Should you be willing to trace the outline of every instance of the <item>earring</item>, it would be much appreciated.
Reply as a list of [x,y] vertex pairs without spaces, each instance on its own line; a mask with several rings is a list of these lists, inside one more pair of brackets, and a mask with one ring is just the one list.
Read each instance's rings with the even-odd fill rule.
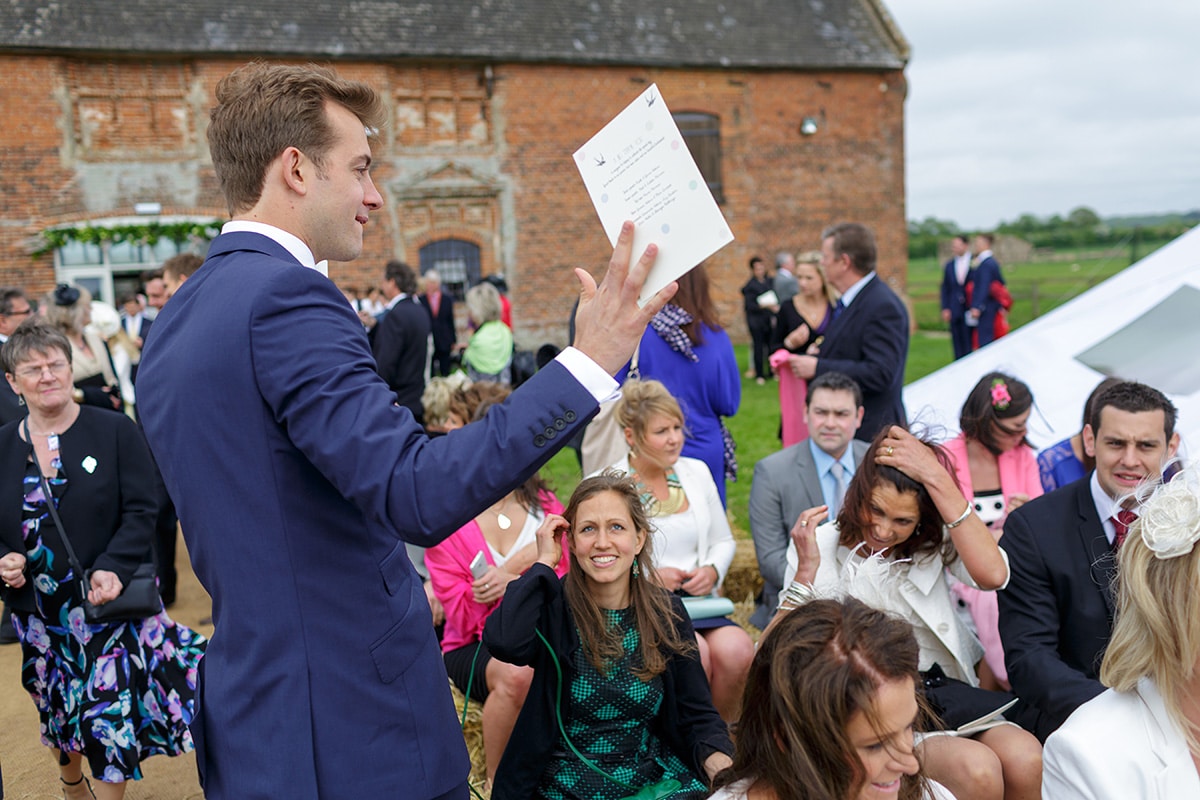
[[632,565],[631,572],[633,577],[635,578],[639,577],[640,573],[639,563],[635,555],[635,558]]
[[27,404],[23,395],[17,395],[18,405],[20,406],[24,406]]

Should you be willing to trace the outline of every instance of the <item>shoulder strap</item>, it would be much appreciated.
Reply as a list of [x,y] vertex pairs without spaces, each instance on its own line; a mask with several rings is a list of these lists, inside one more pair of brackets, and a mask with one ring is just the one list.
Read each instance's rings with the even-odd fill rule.
[[27,415],[23,421],[26,438],[34,464],[37,468],[48,511],[58,529],[60,538],[67,550],[68,557],[80,585],[82,598],[86,601],[87,595],[87,587],[86,576],[74,550],[57,509],[49,483],[41,468],[32,440]]

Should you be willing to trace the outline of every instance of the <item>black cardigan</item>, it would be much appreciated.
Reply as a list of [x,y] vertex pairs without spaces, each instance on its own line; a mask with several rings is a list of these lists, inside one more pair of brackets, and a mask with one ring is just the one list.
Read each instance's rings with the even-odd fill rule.
[[[84,570],[99,569],[114,572],[126,586],[138,565],[149,560],[156,514],[155,477],[149,451],[137,426],[123,414],[82,405],[76,422],[60,434],[61,475],[67,478],[67,487],[57,509]],[[0,427],[0,557],[10,552],[25,552],[22,531],[23,481],[31,447],[20,437],[20,420]],[[31,579],[20,589],[6,589],[5,604],[28,613],[36,610]],[[59,559],[68,559],[56,530],[48,535],[45,543]]]
[[[493,800],[525,800],[532,797],[560,736],[554,707],[559,686],[554,665],[534,629],[540,630],[552,645],[562,665],[565,685],[573,679],[572,656],[582,645],[559,577],[546,566],[536,562],[523,576],[508,585],[503,601],[487,620],[482,637],[492,656],[506,662],[536,668],[530,690],[497,770],[492,793]],[[687,657],[672,656],[663,675],[664,696],[660,715],[654,724],[654,733],[682,759],[702,780],[708,781],[702,764],[714,751],[732,755],[733,749],[725,724],[714,708],[707,679],[697,652]],[[679,598],[671,597],[677,630],[684,641],[692,641],[695,633]]]

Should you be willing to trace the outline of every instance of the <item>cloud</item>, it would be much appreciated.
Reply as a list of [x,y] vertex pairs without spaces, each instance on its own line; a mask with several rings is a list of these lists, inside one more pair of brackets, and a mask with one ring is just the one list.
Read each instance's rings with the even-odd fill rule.
[[1104,214],[1189,210],[1200,205],[1200,147],[1200,82],[1195,80],[1194,32],[1200,29],[1200,4],[1153,0],[1135,6],[1104,0],[1083,5],[985,1],[951,6],[929,0],[892,0],[888,6],[913,47],[906,114],[908,217],[936,216],[970,227],[990,226],[1025,212],[1047,215],[1087,204]]

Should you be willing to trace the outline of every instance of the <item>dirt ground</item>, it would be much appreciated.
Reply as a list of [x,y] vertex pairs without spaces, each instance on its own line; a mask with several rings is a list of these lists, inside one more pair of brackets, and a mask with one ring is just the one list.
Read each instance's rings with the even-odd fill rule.
[[[61,800],[62,794],[56,762],[40,740],[38,715],[32,701],[20,684],[21,649],[19,644],[0,646],[0,760],[3,770],[5,800]],[[194,800],[202,797],[196,771],[194,753],[175,758],[155,756],[143,763],[144,780],[129,783],[125,796],[129,800]],[[206,635],[212,634],[212,626],[198,624],[210,615],[210,599],[192,573],[182,538],[179,538],[177,565],[179,576],[177,602],[167,611],[173,619]]]

